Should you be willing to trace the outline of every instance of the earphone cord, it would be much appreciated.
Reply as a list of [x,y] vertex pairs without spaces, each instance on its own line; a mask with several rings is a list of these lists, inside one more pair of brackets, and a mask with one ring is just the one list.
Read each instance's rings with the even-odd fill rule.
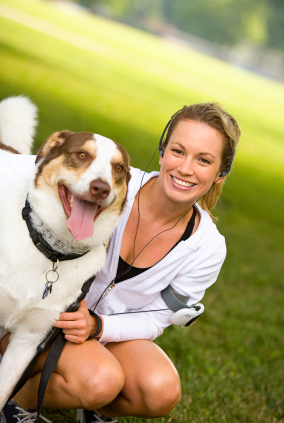
[[[141,179],[140,188],[139,188],[137,200],[138,200],[138,219],[136,231],[134,239],[133,248],[133,258],[134,258],[131,264],[131,268],[132,267],[135,260],[135,259],[139,256],[135,257],[135,248],[136,240],[138,232],[139,225],[140,221],[140,206],[139,208],[140,200],[140,194],[143,182],[144,177],[151,163],[152,162],[159,147],[159,145],[155,150],[153,155],[145,170]],[[142,249],[138,255],[143,251]],[[143,248],[144,249],[148,244]],[[126,270],[129,271],[130,269]],[[120,276],[122,276],[121,274]]]
[[[139,202],[140,192],[142,185],[144,177],[150,165],[153,160],[158,149],[158,147],[157,147],[154,152],[142,176],[138,194],[138,222],[136,231],[134,239],[134,243],[133,254],[134,259],[133,260],[129,266],[129,268],[122,272],[112,280],[103,292],[96,303],[93,309],[93,311],[94,311],[104,295],[110,287],[111,285],[115,283],[115,280],[122,276],[123,276],[131,270],[133,266],[133,264],[136,258],[134,254],[135,246],[136,239],[139,225],[140,217]],[[143,251],[141,250],[139,254]]]

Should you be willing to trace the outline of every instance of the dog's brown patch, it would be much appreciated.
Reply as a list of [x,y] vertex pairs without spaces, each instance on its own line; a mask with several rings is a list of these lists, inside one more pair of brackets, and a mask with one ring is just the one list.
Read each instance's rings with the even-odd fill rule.
[[84,140],[77,144],[75,136],[74,138],[68,147],[67,151],[63,151],[66,149],[62,147],[62,152],[65,158],[64,163],[65,166],[75,169],[86,169],[92,162],[96,158],[97,150],[96,145],[94,139],[90,140],[89,139],[84,142]]
[[[121,161],[117,163],[112,162],[113,171],[113,175],[115,178],[117,185],[123,184],[125,181],[125,185],[122,191],[122,198],[124,198],[119,207],[119,211],[121,214],[124,209],[125,204],[126,200],[126,195],[128,187],[128,183],[129,183],[131,177],[130,172],[130,159],[128,154],[124,147],[114,141],[121,156]],[[123,164],[124,166],[124,170],[123,175],[119,172],[115,171],[115,168],[117,164]]]
[[16,154],[21,154],[18,151],[13,148],[8,146],[4,144],[0,141],[0,149]]
[[113,209],[117,210],[118,214],[122,213],[124,209],[126,199],[126,195],[128,187],[128,183],[130,179],[130,174],[129,157],[126,151],[122,146],[115,142],[117,149],[117,153],[115,157],[111,161],[114,191],[119,191],[120,195],[118,196],[119,200]]
[[[95,145],[93,135],[93,133],[86,132],[74,133],[67,130],[66,131],[58,132],[51,135],[42,146],[36,158],[36,163],[40,162],[35,179],[35,184],[37,187],[38,180],[42,173],[44,168],[51,162],[53,162],[54,170],[58,165],[56,159],[61,156],[65,158],[60,164],[70,168],[83,170],[91,163],[95,156]],[[75,154],[85,151],[87,156],[86,160],[80,160]],[[91,141],[88,145],[88,152],[86,148],[87,141]],[[89,148],[93,143],[93,149]]]

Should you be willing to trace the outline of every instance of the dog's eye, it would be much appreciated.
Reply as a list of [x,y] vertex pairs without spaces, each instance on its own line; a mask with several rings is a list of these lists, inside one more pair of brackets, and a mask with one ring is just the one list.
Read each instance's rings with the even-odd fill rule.
[[121,165],[117,165],[116,167],[116,171],[120,172],[123,171],[123,166]]
[[79,158],[79,159],[84,160],[86,159],[86,153],[82,152],[81,152],[77,153],[77,154]]

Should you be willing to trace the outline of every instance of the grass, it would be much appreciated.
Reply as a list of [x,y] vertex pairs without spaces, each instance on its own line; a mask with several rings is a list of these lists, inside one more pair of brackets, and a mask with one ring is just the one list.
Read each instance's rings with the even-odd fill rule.
[[[157,419],[157,423],[168,422],[218,422],[269,423],[284,422],[283,385],[284,357],[283,316],[284,230],[283,223],[284,201],[283,189],[284,177],[284,86],[228,64],[126,26],[84,13],[75,16],[64,14],[49,4],[41,1],[0,0],[0,43],[1,55],[0,78],[0,96],[26,94],[39,106],[39,122],[35,151],[52,132],[63,129],[91,131],[110,137],[123,144],[129,151],[133,165],[145,168],[154,151],[163,128],[170,116],[184,104],[203,101],[218,101],[236,117],[240,124],[243,134],[232,172],[229,176],[222,199],[214,213],[219,217],[218,228],[227,239],[228,255],[217,283],[209,289],[203,300],[207,313],[190,329],[171,327],[156,341],[170,356],[180,373],[183,389],[183,399],[169,417]],[[56,423],[73,422],[75,418],[74,410],[45,410],[45,414]],[[13,7],[12,19],[2,17],[4,6]],[[143,422],[143,418],[120,418],[121,422]],[[25,23],[14,22],[18,18]]]

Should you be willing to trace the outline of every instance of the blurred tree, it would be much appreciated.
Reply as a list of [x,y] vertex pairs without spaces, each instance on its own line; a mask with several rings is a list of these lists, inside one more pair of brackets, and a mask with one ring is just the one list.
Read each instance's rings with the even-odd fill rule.
[[92,8],[99,4],[103,3],[102,2],[101,0],[79,0],[75,2],[78,3],[82,5],[83,6],[90,8]]
[[162,4],[164,0],[120,0],[119,2],[116,0],[109,0],[111,7],[112,17],[118,19],[123,22],[129,24],[134,25],[143,29],[149,29],[148,24],[151,19],[164,20],[162,13]]
[[[243,20],[244,24],[244,37],[260,45],[264,45],[267,40],[267,15],[268,9],[267,5],[263,4],[262,5],[258,5],[257,10],[253,10],[251,14],[245,15]],[[240,39],[237,40],[240,41]]]
[[267,20],[268,31],[268,35],[267,46],[277,48],[284,50],[284,0],[269,0],[270,6],[268,15]]
[[[192,1],[177,0],[174,2],[171,0],[163,0],[163,9],[165,18],[175,26],[182,30],[220,44],[233,45],[244,38],[253,36],[254,41],[263,41],[264,34],[259,35],[265,25],[264,11],[266,0],[190,0]],[[258,34],[251,30],[253,20],[257,26]]]
[[96,12],[106,14],[125,23],[156,32],[162,31],[165,26],[169,25],[189,33],[220,44],[232,46],[246,39],[250,40],[259,45],[284,49],[284,0],[174,0],[74,0]]

